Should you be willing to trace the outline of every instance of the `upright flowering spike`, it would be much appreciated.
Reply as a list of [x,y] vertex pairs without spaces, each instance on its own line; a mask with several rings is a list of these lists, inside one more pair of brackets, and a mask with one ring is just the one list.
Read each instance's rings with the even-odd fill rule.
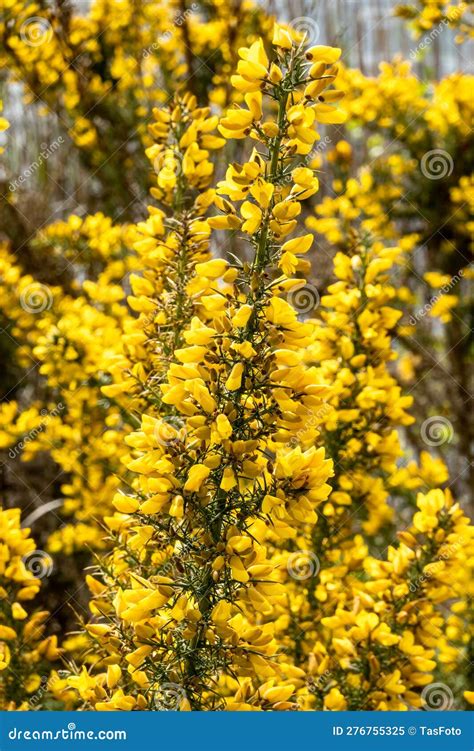
[[135,227],[135,246],[142,274],[131,276],[132,295],[128,298],[129,306],[138,315],[127,322],[123,343],[123,354],[110,359],[109,366],[113,382],[102,389],[106,396],[120,399],[129,408],[155,403],[160,397],[159,388],[174,349],[183,343],[182,334],[192,317],[197,305],[194,277],[196,266],[209,260],[209,241],[210,229],[204,217],[214,195],[212,190],[207,190],[213,176],[213,165],[210,159],[210,152],[221,147],[225,141],[214,133],[218,119],[210,114],[209,108],[198,108],[195,97],[186,94],[173,100],[167,109],[154,109],[154,120],[149,129],[154,142],[146,151],[156,174],[156,183],[150,191],[160,206],[149,206],[149,218]]
[[[270,63],[261,40],[241,52],[238,85],[248,86],[247,109],[229,110],[218,127],[224,135],[241,137],[247,129],[259,145],[244,165],[231,165],[214,201],[223,215],[207,222],[214,227],[242,226],[246,242],[254,249],[251,265],[231,264],[222,259],[204,260],[195,266],[197,275],[188,286],[194,301],[194,314],[169,353],[170,365],[157,386],[155,413],[142,416],[141,428],[126,439],[133,452],[127,467],[137,475],[135,496],[115,501],[120,514],[108,524],[123,535],[123,551],[115,550],[106,580],[108,591],[101,590],[93,604],[93,612],[108,614],[101,654],[123,665],[128,676],[126,699],[139,707],[142,694],[148,706],[165,701],[166,686],[174,685],[177,709],[288,708],[302,674],[286,665],[274,637],[272,619],[285,600],[277,568],[268,556],[266,542],[270,535],[287,540],[316,520],[315,506],[328,495],[331,464],[313,444],[317,429],[303,430],[307,408],[320,403],[322,388],[315,383],[315,370],[304,366],[302,351],[311,341],[314,326],[300,322],[285,294],[302,281],[287,278],[282,267],[307,268],[299,256],[307,252],[313,239],[307,235],[290,239],[300,207],[299,199],[317,191],[317,181],[299,157],[316,138],[313,100],[302,96],[311,74],[302,49],[293,46],[289,51],[277,46],[278,64]],[[160,173],[156,195],[176,196],[180,180]],[[270,101],[278,102],[277,118],[260,122]],[[169,119],[159,116],[159,138],[163,138]],[[173,415],[173,434],[164,439],[164,426]],[[134,572],[126,572],[126,559],[134,550]],[[97,708],[104,706],[97,693],[87,701]],[[157,242],[148,238],[142,248],[151,253]],[[147,287],[148,313],[156,305]],[[116,637],[119,632],[127,636],[120,647]],[[179,116],[175,127],[187,134]],[[290,445],[293,434],[305,436]]]
[[[420,466],[397,467],[402,451],[396,428],[414,422],[407,412],[412,400],[401,389],[388,367],[395,356],[390,333],[402,314],[390,304],[397,297],[388,274],[401,259],[401,248],[385,248],[381,242],[362,240],[353,231],[350,251],[337,253],[333,262],[336,281],[322,298],[312,344],[306,350],[307,361],[320,364],[319,379],[332,385],[321,415],[320,438],[335,464],[331,495],[319,506],[319,517],[309,536],[298,536],[299,552],[277,552],[289,571],[285,583],[289,595],[291,618],[281,622],[280,638],[307,673],[307,685],[299,691],[299,702],[308,709],[400,709],[425,706],[419,689],[433,681],[433,669],[453,660],[454,643],[461,644],[455,612],[466,605],[461,600],[469,573],[459,574],[463,584],[458,588],[455,570],[466,570],[473,531],[448,492],[434,488],[416,498],[418,510],[413,516],[411,532],[401,533],[398,546],[391,545],[393,519],[405,518],[407,498],[415,504],[414,488],[430,488],[448,478],[445,466],[422,454]],[[388,559],[377,560],[369,556],[368,539],[376,540],[378,535],[387,535]],[[448,597],[448,580],[459,598],[448,621],[436,607]],[[469,643],[468,635],[460,647],[463,654]],[[421,618],[413,619],[415,607]],[[408,663],[402,655],[410,654]]]

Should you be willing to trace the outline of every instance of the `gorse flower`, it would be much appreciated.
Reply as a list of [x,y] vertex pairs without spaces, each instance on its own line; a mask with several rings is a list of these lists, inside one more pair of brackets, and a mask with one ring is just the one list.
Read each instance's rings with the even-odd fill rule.
[[[400,247],[404,252],[396,273],[398,306],[403,313],[397,325],[397,347],[402,353],[397,365],[399,379],[413,389],[415,426],[405,432],[416,443],[419,427],[428,417],[439,415],[450,422],[459,438],[454,453],[468,454],[472,425],[466,414],[463,395],[471,390],[467,378],[471,355],[467,338],[463,337],[461,321],[470,305],[470,259],[472,252],[472,149],[468,143],[467,125],[472,119],[472,77],[456,71],[427,87],[416,75],[409,62],[396,59],[390,63],[381,63],[378,76],[369,77],[356,70],[341,69],[339,79],[350,121],[358,124],[362,130],[347,129],[346,136],[355,147],[349,160],[346,148],[335,146],[328,154],[335,177],[331,185],[336,195],[326,196],[306,222],[308,228],[324,235],[330,245],[336,244],[343,253],[352,242],[351,236],[354,228],[369,239]],[[462,471],[463,461],[460,456],[456,460],[455,492],[460,496],[468,493],[474,477]],[[444,360],[454,361],[449,372],[441,371],[433,384],[423,376],[432,367],[434,351]],[[368,155],[359,165],[359,153]],[[450,378],[456,372],[457,386]]]
[[211,101],[219,108],[227,104],[232,93],[228,77],[234,67],[238,49],[245,44],[249,36],[271,34],[272,21],[262,9],[250,2],[241,3],[230,8],[219,0],[204,3],[194,2],[187,7],[173,0],[166,0],[158,5],[144,0],[126,0],[119,4],[105,0],[96,0],[82,13],[56,13],[54,9],[29,0],[0,0],[0,29],[3,41],[0,60],[12,79],[22,82],[30,107],[39,99],[46,105],[38,109],[39,117],[46,117],[49,110],[57,113],[87,174],[95,181],[97,191],[91,205],[100,197],[101,204],[112,217],[121,212],[133,219],[138,193],[143,201],[149,187],[149,174],[144,153],[150,142],[145,123],[154,107],[161,106],[185,85],[205,104]]

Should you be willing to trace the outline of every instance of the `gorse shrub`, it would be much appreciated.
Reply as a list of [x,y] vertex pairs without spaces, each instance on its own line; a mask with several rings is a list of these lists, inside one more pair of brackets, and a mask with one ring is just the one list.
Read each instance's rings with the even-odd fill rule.
[[[3,4],[4,58],[34,96],[46,85],[46,102],[57,106],[83,169],[97,175],[93,214],[78,212],[0,247],[2,350],[7,352],[6,397],[0,406],[0,442],[7,481],[45,461],[54,500],[43,505],[40,492],[23,503],[28,527],[50,513],[33,541],[12,489],[0,508],[0,707],[9,709],[148,710],[398,710],[432,708],[440,684],[446,708],[474,701],[468,688],[472,658],[472,527],[456,498],[446,461],[417,440],[426,411],[403,386],[413,381],[419,362],[410,358],[415,334],[421,331],[447,352],[465,302],[464,289],[435,300],[426,315],[416,313],[424,282],[437,290],[468,272],[455,247],[469,253],[469,179],[463,164],[438,195],[454,209],[442,241],[433,231],[438,205],[430,175],[416,176],[427,147],[467,154],[468,77],[451,76],[428,91],[401,61],[385,65],[375,80],[340,66],[340,48],[308,44],[293,29],[275,23],[247,3],[232,11],[217,2],[186,11],[172,3],[122,7],[96,2],[84,17],[36,8],[32,27],[24,27],[34,6],[19,0]],[[58,640],[56,613],[33,603],[50,600],[57,561],[73,604],[72,631]],[[354,163],[359,132],[384,139],[384,152],[360,165]],[[428,247],[420,279],[409,266],[421,242]],[[404,120],[406,110],[432,128],[423,135]],[[320,167],[326,163],[333,169],[333,185],[320,187]],[[439,17],[409,13],[421,30]],[[16,216],[17,191],[9,188],[6,211]],[[46,46],[44,59],[27,35],[39,33]],[[457,370],[462,388],[468,350],[462,349]],[[465,13],[450,23],[465,34]],[[91,598],[75,600],[85,581]],[[34,256],[41,269],[30,270],[28,258]]]

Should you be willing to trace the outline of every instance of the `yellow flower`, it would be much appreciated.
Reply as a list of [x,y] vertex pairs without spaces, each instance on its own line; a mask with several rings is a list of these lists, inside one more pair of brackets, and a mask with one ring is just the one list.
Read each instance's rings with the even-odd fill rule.
[[272,44],[281,48],[290,50],[293,46],[293,42],[291,37],[288,31],[281,26],[275,22],[273,29],[273,35]]
[[189,472],[188,479],[184,485],[183,489],[188,492],[194,492],[199,491],[204,481],[206,480],[210,473],[210,469],[202,464],[198,464],[191,467]]
[[230,391],[235,391],[241,387],[243,371],[244,371],[244,363],[236,363],[233,367],[225,383],[226,388]]
[[324,705],[326,709],[333,711],[342,711],[347,709],[347,703],[343,695],[338,688],[332,688],[327,695],[324,700]]
[[338,60],[341,54],[341,49],[322,45],[316,45],[309,48],[306,52],[306,58],[313,63],[319,62],[323,62],[327,64],[333,64]]
[[242,216],[246,221],[242,224],[242,231],[252,234],[257,230],[261,223],[262,217],[262,212],[260,208],[254,204],[248,201],[247,201],[242,204],[240,209]]

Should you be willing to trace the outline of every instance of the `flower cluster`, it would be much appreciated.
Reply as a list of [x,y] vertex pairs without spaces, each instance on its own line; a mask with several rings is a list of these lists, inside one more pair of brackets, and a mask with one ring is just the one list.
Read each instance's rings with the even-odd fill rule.
[[321,618],[322,636],[312,654],[312,671],[315,679],[311,687],[317,707],[336,710],[349,709],[403,710],[407,708],[432,708],[424,696],[422,688],[433,682],[438,643],[443,634],[444,621],[438,609],[440,605],[462,595],[462,589],[469,583],[470,573],[466,566],[472,551],[472,529],[467,518],[453,501],[448,491],[433,490],[425,494],[419,494],[416,502],[417,508],[409,530],[399,533],[399,543],[388,548],[386,561],[367,556],[363,565],[367,581],[352,576],[352,595],[347,598],[347,589],[330,613]]
[[[6,709],[308,711],[430,709],[430,685],[444,682],[457,710],[474,701],[468,680],[473,649],[472,528],[462,506],[468,471],[460,458],[472,448],[466,404],[469,344],[462,318],[467,317],[474,197],[468,124],[472,116],[472,77],[457,72],[427,87],[401,59],[383,65],[375,78],[343,67],[340,48],[308,43],[292,26],[276,24],[249,1],[231,7],[220,0],[192,3],[94,0],[86,12],[24,0],[0,0],[1,61],[26,94],[25,106],[43,116],[38,132],[54,124],[68,132],[71,158],[59,188],[73,183],[74,213],[61,206],[58,221],[42,222],[40,205],[25,209],[32,194],[48,203],[32,183],[5,195],[0,210],[8,229],[0,247],[0,348],[5,358],[0,409],[0,457],[8,491],[8,509],[0,509],[0,706]],[[431,2],[409,12],[421,30],[448,23],[465,35],[469,16],[462,2],[456,19],[445,3]],[[57,593],[72,581],[81,596],[70,613]],[[33,176],[49,185],[50,162]],[[19,483],[29,497],[17,499]]]
[[[417,422],[421,425],[431,414],[450,421],[459,437],[458,445],[452,447],[454,473],[461,478],[456,488],[458,493],[468,493],[469,477],[461,474],[463,465],[460,455],[470,452],[467,436],[472,430],[464,408],[464,394],[469,391],[467,376],[470,357],[468,338],[464,338],[462,320],[469,308],[470,256],[472,249],[472,225],[469,208],[472,204],[471,177],[474,153],[468,139],[467,125],[472,119],[472,75],[454,73],[428,87],[416,76],[407,62],[381,63],[379,76],[370,78],[357,71],[343,69],[340,74],[340,88],[346,92],[345,106],[351,121],[368,134],[362,144],[357,136],[358,130],[346,132],[355,149],[345,139],[327,154],[336,176],[331,185],[337,195],[327,196],[306,221],[309,228],[324,235],[329,244],[336,244],[342,251],[352,242],[351,233],[354,226],[371,242],[380,241],[402,247],[405,257],[397,275],[397,295],[403,315],[398,324],[398,343],[403,355],[399,362],[400,377],[407,383],[413,384]],[[448,371],[440,371],[435,383],[429,382],[422,375],[436,364],[435,351],[449,366]],[[362,154],[362,163],[355,158],[355,153]]]
[[[337,280],[321,299],[320,316],[313,342],[305,356],[310,363],[320,362],[319,381],[330,383],[327,401],[320,413],[306,415],[309,425],[316,417],[321,420],[319,439],[334,463],[334,476],[328,480],[333,490],[319,508],[318,520],[309,535],[297,537],[298,552],[279,556],[289,570],[285,582],[291,605],[291,618],[285,613],[278,622],[279,636],[299,666],[305,670],[306,682],[297,695],[304,709],[400,709],[423,706],[422,688],[433,680],[432,672],[453,660],[458,665],[468,653],[472,633],[460,637],[456,613],[465,610],[470,577],[468,561],[472,544],[472,527],[449,493],[437,488],[449,478],[444,464],[423,453],[420,464],[398,465],[403,454],[396,427],[414,422],[407,412],[413,398],[404,395],[388,367],[395,356],[390,333],[402,313],[389,305],[396,297],[394,288],[388,282],[388,275],[401,256],[400,248],[385,248],[377,243],[369,246],[354,235],[351,253],[337,253],[333,262]],[[378,560],[368,555],[371,541],[389,552]],[[446,621],[438,609],[441,603],[453,600],[453,614]],[[399,532],[397,545],[395,530],[408,525],[412,532]]]
[[456,30],[456,42],[460,43],[473,36],[472,11],[472,5],[464,0],[458,0],[454,3],[446,0],[417,0],[409,5],[401,4],[396,7],[395,13],[400,17],[408,20],[417,37],[434,28],[450,27]]
[[[121,301],[124,296],[123,289],[112,283],[106,287],[89,279],[83,283],[84,293],[77,296],[65,294],[59,286],[50,287],[36,281],[22,270],[7,249],[1,249],[0,270],[4,281],[0,295],[0,307],[10,334],[10,342],[17,345],[14,355],[19,364],[30,368],[36,363],[44,383],[43,399],[20,405],[13,401],[3,404],[0,414],[0,445],[27,462],[45,450],[64,473],[61,489],[64,500],[62,510],[69,518],[74,514],[73,528],[67,525],[53,534],[50,541],[51,551],[64,550],[69,553],[89,545],[102,547],[102,533],[97,511],[111,509],[112,498],[120,482],[123,432],[128,424],[128,416],[117,407],[106,405],[100,393],[100,384],[106,382],[105,364],[118,346],[127,312]],[[102,273],[110,278],[115,273],[111,269]]]
[[[28,529],[20,527],[20,508],[7,509],[2,506],[0,510],[0,709],[5,710],[19,709],[23,710],[32,708],[30,701],[42,684],[43,675],[46,681],[51,679],[52,664],[60,658],[57,636],[45,636],[45,627],[50,614],[46,611],[32,610],[30,604],[39,592],[44,571],[53,565],[52,560],[42,551],[38,551]],[[55,687],[52,695],[58,699],[66,684],[61,681],[52,681]]]
[[12,79],[22,83],[29,107],[39,100],[46,105],[38,108],[40,117],[47,117],[50,111],[57,113],[79,155],[78,165],[93,178],[102,203],[112,215],[119,208],[128,215],[139,190],[144,199],[149,182],[144,150],[149,143],[144,121],[154,107],[162,104],[184,84],[203,101],[208,101],[208,90],[213,89],[210,98],[220,107],[226,104],[231,93],[228,81],[239,49],[250,35],[270,33],[272,21],[250,1],[229,8],[219,0],[191,3],[189,8],[174,0],[157,4],[142,0],[126,0],[118,4],[107,0],[95,0],[85,13],[58,12],[52,7],[29,0],[0,0],[0,31],[3,41],[0,61],[4,69],[10,71]]

